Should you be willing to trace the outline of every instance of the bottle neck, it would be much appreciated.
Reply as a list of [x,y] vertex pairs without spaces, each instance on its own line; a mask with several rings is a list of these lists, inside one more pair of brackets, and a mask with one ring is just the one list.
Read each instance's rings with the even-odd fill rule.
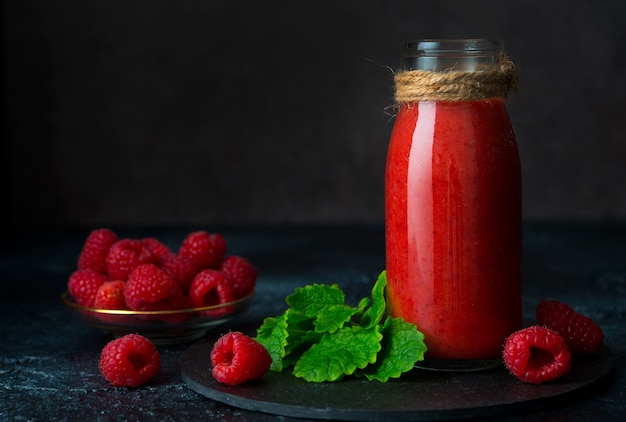
[[394,75],[396,103],[399,105],[421,101],[461,101],[478,100],[497,97],[505,98],[511,90],[516,90],[517,75],[515,66],[506,56],[501,42],[487,39],[473,39],[469,40],[424,40],[407,42],[404,46],[401,69]]
[[434,72],[464,71],[469,72],[493,70],[497,68],[504,53],[504,49],[501,41],[486,39],[471,39],[441,40],[429,39],[425,40],[408,41],[404,45],[401,59],[400,70],[404,71],[415,70],[422,70]]

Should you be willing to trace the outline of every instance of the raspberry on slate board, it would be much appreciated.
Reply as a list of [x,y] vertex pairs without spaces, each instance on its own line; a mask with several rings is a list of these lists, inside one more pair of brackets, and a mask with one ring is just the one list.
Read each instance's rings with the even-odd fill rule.
[[571,370],[572,356],[563,338],[556,332],[548,328],[536,325],[515,332],[508,337],[505,342],[503,354],[504,361],[506,366],[512,374],[522,381],[535,384],[551,381],[567,374]]
[[247,336],[240,332],[229,332],[218,339],[211,351],[210,356],[212,367],[212,375],[218,382],[229,385],[237,385],[252,380],[260,378],[269,371],[272,361],[267,349],[256,340]]
[[536,309],[536,319],[538,324],[552,329],[560,334],[566,342],[572,354],[579,356],[591,354],[598,351],[603,342],[604,336],[603,332],[599,325],[590,318],[582,314],[577,312],[567,304],[553,300],[543,300],[538,305]]

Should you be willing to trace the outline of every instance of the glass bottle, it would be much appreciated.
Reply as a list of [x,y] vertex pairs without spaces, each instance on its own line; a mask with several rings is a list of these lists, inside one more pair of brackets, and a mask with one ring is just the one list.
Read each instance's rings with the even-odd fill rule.
[[404,47],[400,71],[395,75],[397,112],[388,150],[385,180],[387,298],[389,314],[414,323],[424,334],[428,352],[420,366],[445,370],[475,370],[495,366],[501,362],[502,347],[507,336],[522,327],[521,271],[521,173],[516,139],[505,105],[505,96],[516,85],[515,68],[505,55],[502,43],[494,40],[475,39],[471,40],[424,40],[407,42]]

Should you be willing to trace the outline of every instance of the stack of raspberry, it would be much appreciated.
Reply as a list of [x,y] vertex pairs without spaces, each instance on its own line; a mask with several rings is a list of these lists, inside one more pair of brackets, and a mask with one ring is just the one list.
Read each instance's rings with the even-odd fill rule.
[[[192,232],[187,235],[177,251],[172,250],[158,239],[153,237],[140,239],[120,238],[112,229],[98,228],[89,234],[79,255],[77,270],[69,276],[68,291],[79,305],[99,309],[125,309],[141,311],[175,310],[219,305],[232,302],[251,293],[256,283],[257,269],[246,259],[238,255],[226,256],[227,245],[223,235],[201,231]],[[220,315],[232,312],[233,307],[221,307],[211,311]]]

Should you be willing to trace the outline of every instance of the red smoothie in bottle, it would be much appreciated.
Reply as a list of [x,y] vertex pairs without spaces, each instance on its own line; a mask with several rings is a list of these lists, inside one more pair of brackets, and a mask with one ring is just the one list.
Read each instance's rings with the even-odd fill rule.
[[521,275],[521,195],[520,164],[516,140],[502,97],[464,101],[421,101],[400,106],[392,133],[387,158],[385,195],[386,207],[387,298],[389,314],[414,323],[424,333],[428,359],[461,360],[487,360],[500,358],[504,339],[522,326]]

